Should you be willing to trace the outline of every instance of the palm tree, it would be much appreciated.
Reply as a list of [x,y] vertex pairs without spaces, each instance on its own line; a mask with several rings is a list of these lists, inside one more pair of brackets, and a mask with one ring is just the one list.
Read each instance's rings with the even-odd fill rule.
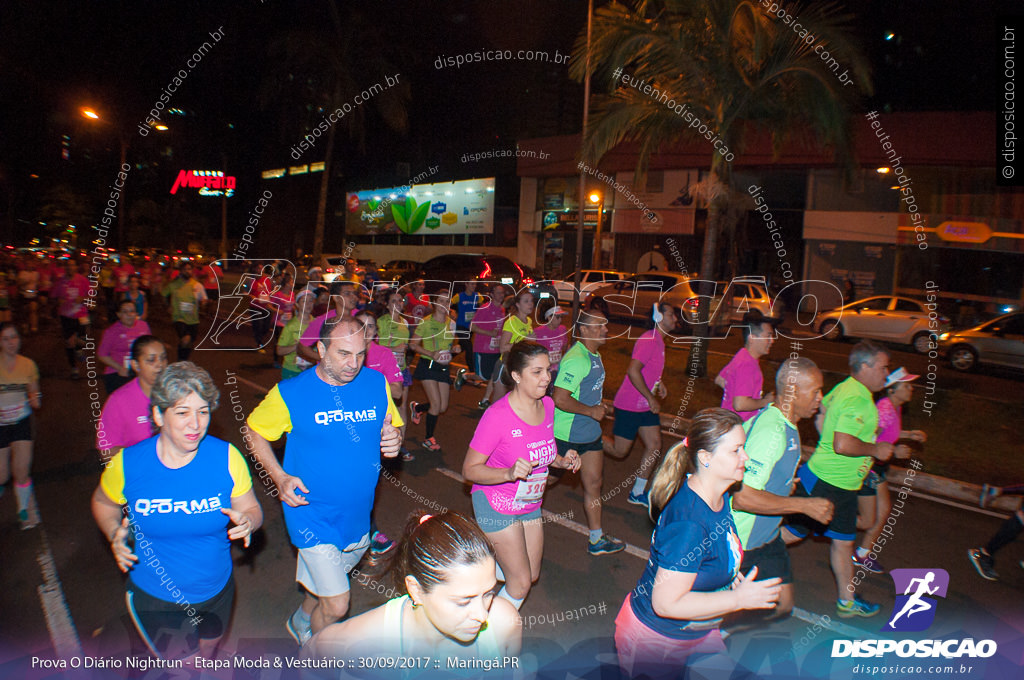
[[[717,150],[709,140],[710,174],[701,185],[701,197],[709,210],[699,272],[702,279],[714,280],[718,272],[719,234],[732,231],[739,212],[728,208],[737,201],[732,179],[732,158],[722,152],[724,146],[733,154],[741,154],[748,134],[764,129],[770,136],[776,153],[785,144],[819,144],[831,150],[837,163],[848,171],[853,169],[849,111],[858,96],[872,92],[867,61],[844,27],[852,17],[839,13],[836,3],[802,5],[781,1],[785,13],[798,19],[804,32],[792,30],[796,22],[784,23],[781,13],[770,17],[759,3],[746,0],[637,0],[629,7],[615,1],[595,12],[591,52],[592,73],[610,92],[596,97],[583,141],[582,160],[592,166],[622,141],[639,143],[635,182],[641,186],[652,155],[683,140],[696,138],[688,112],[705,124],[723,143]],[[571,74],[578,79],[586,77],[586,36],[580,35],[575,43]],[[675,110],[634,86],[641,82],[653,86],[676,102]],[[633,86],[614,80],[615,69],[622,69],[631,76]],[[707,320],[707,298],[701,298],[701,320]],[[829,67],[834,63],[847,71],[840,75]],[[820,53],[826,51],[835,62],[823,60]]]
[[271,45],[270,52],[276,66],[263,82],[260,98],[263,108],[280,107],[284,124],[280,129],[288,144],[294,144],[315,128],[327,114],[347,105],[352,106],[337,123],[329,127],[322,141],[325,165],[322,176],[314,234],[313,257],[317,262],[322,254],[330,179],[335,173],[333,156],[338,128],[343,127],[362,149],[365,143],[366,117],[373,110],[394,132],[405,133],[408,127],[409,83],[401,82],[377,93],[361,105],[351,105],[356,95],[396,74],[394,41],[383,32],[386,24],[354,7],[342,22],[335,0],[327,0],[331,28],[325,32],[298,30],[288,32]]

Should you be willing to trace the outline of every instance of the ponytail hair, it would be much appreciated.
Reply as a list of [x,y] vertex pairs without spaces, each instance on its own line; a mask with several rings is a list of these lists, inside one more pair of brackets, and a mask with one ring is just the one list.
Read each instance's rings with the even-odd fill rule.
[[395,560],[391,566],[392,578],[397,589],[406,593],[405,576],[413,576],[425,592],[431,592],[435,586],[449,582],[450,570],[458,567],[480,563],[489,557],[494,558],[493,548],[475,521],[470,520],[461,514],[447,511],[437,515],[430,515],[424,512],[414,513],[409,519]]
[[515,381],[511,374],[513,371],[521,374],[525,370],[531,359],[542,354],[548,354],[548,349],[536,342],[523,340],[512,345],[507,357],[505,367],[507,369],[502,372],[501,377],[502,384],[510,388],[514,387]]
[[734,412],[720,408],[708,408],[700,411],[694,416],[685,438],[668,449],[660,466],[651,481],[649,495],[651,516],[654,520],[679,489],[688,474],[695,474],[697,467],[697,453],[702,450],[710,452],[718,445],[719,441],[736,426],[742,424],[742,419]]

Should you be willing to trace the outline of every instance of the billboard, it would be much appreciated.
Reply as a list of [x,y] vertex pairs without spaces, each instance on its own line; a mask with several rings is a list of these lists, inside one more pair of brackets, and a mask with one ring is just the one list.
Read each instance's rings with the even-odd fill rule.
[[350,192],[346,196],[345,219],[346,235],[406,234],[411,235],[492,234],[494,225],[494,195],[495,177],[485,178]]

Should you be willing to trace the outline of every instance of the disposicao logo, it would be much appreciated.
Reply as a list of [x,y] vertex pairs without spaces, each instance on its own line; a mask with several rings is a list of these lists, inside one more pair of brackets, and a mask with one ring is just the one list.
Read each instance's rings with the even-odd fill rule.
[[[938,599],[946,597],[949,584],[949,574],[942,568],[924,569],[895,569],[890,572],[894,582],[896,595],[892,616],[880,632],[916,632],[925,630],[933,625]],[[968,639],[924,639],[920,640],[906,639],[901,640],[887,639],[833,640],[831,657],[880,657],[892,652],[900,657],[989,658],[997,652],[997,643],[992,640],[976,640]]]

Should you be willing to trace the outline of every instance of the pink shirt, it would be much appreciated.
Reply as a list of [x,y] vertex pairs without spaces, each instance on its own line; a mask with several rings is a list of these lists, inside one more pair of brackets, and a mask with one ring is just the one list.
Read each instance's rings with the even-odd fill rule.
[[[141,336],[151,334],[150,327],[146,321],[137,320],[133,326],[128,327],[118,321],[104,331],[98,350],[98,356],[106,356],[114,360],[120,365],[128,366],[127,361],[133,341]],[[110,374],[118,372],[110,366],[106,366],[103,374]]]
[[75,301],[79,296],[86,300],[89,294],[89,281],[79,273],[69,279],[65,276],[57,285],[56,296],[60,303],[58,311],[60,316],[71,318],[88,317],[88,311],[84,303]]
[[495,354],[499,352],[500,340],[500,332],[505,315],[504,307],[491,302],[477,310],[472,323],[476,326],[489,331],[498,331],[498,334],[492,337],[479,333],[474,333],[473,340],[473,349],[475,353]]
[[123,263],[112,270],[115,277],[115,292],[118,293],[128,291],[128,280],[130,276],[136,273],[134,266],[128,263]]
[[[754,399],[762,399],[763,376],[758,361],[743,347],[734,356],[719,374],[725,381],[724,394],[721,407],[726,409],[735,411],[733,401],[736,396],[745,396]],[[757,411],[737,411],[738,415],[745,421],[754,415]]]
[[[511,468],[519,458],[537,463],[529,480],[523,481],[519,480],[493,485],[474,484],[470,492],[482,491],[495,511],[506,514],[525,514],[540,508],[548,471],[548,465],[556,458],[556,446],[553,432],[554,404],[550,397],[543,397],[544,419],[541,425],[528,425],[513,410],[506,395],[487,409],[479,422],[470,445],[473,450],[489,456],[485,464],[492,468]],[[537,498],[532,502],[517,501],[517,493],[519,498]]]
[[152,436],[150,401],[140,388],[138,377],[111,393],[104,405],[97,429],[97,448],[101,450],[105,449],[122,448],[133,445]]
[[551,370],[557,370],[558,365],[568,343],[569,335],[565,325],[559,325],[556,329],[552,329],[546,324],[535,329],[533,333],[535,340],[548,350]]
[[403,382],[403,376],[392,351],[380,345],[375,341],[368,342],[366,357],[364,365],[368,368],[375,370],[383,374],[389,384]]
[[[634,345],[631,357],[643,364],[641,372],[645,384],[649,390],[653,391],[654,384],[662,378],[665,361],[665,343],[662,334],[656,329],[651,329],[642,334]],[[613,404],[616,408],[636,412],[650,411],[650,407],[647,400],[634,385],[627,374],[615,396]]]
[[899,439],[899,435],[902,428],[900,410],[895,407],[888,397],[884,397],[875,403],[878,410],[878,432],[876,441],[881,442],[895,443]]

